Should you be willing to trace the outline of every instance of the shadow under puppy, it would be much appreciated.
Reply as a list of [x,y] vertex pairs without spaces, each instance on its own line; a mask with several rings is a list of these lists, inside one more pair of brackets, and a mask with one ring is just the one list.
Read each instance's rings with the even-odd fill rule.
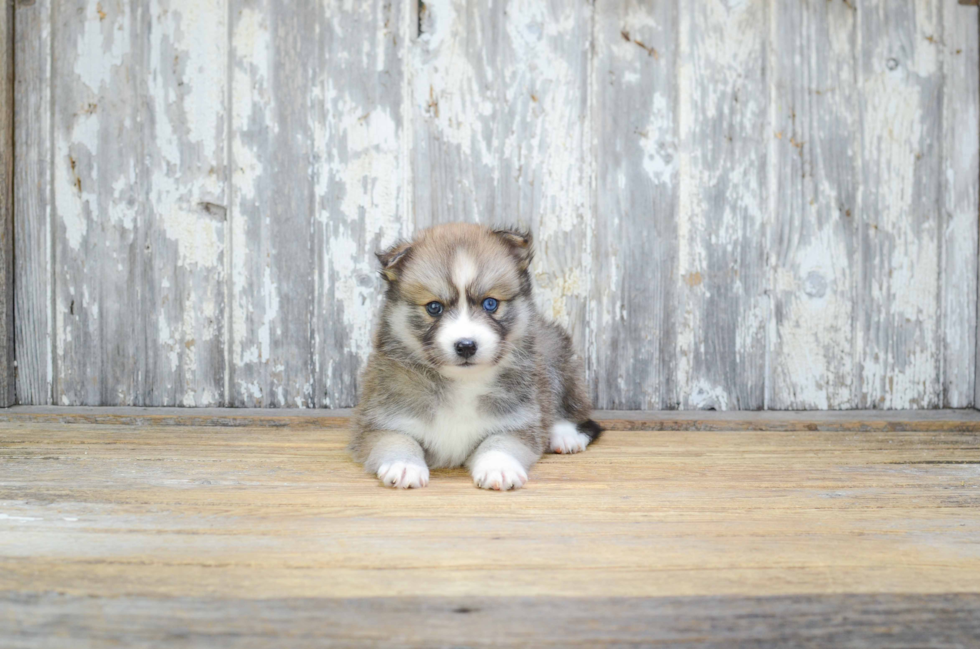
[[512,230],[495,230],[475,224],[447,224],[421,231],[412,242],[403,242],[378,255],[387,284],[386,298],[370,358],[362,380],[362,398],[354,414],[351,447],[354,457],[387,486],[405,488],[427,486],[430,468],[466,466],[478,487],[501,490],[521,488],[527,480],[527,471],[547,448],[557,453],[577,453],[598,437],[602,429],[590,419],[591,405],[584,387],[582,364],[574,357],[569,336],[559,325],[544,320],[534,309],[529,265],[533,256],[530,233]]

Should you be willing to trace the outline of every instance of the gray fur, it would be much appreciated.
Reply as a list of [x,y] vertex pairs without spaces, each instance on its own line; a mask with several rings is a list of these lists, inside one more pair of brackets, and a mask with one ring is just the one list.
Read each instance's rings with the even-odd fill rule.
[[[492,451],[514,458],[526,471],[547,448],[553,423],[563,421],[600,430],[589,418],[592,406],[585,389],[581,362],[573,355],[570,337],[559,325],[544,320],[534,309],[528,265],[532,254],[530,233],[508,230],[492,230],[478,225],[450,224],[423,231],[411,242],[404,242],[378,255],[388,286],[372,353],[363,376],[361,401],[355,410],[350,450],[370,473],[396,462],[414,466],[423,459],[427,467],[464,465],[472,468],[483,454]],[[483,366],[454,373],[459,360],[450,358],[433,342],[451,317],[466,317],[499,335],[498,352]],[[469,407],[487,428],[474,433],[458,448],[443,436],[457,433],[433,429],[452,412],[467,412]],[[461,254],[475,271],[475,279],[462,291],[453,285],[453,271]],[[446,320],[428,315],[423,304],[433,295],[445,302]],[[490,314],[479,306],[485,294],[501,301],[498,312]],[[462,426],[483,426],[480,422],[463,421]]]

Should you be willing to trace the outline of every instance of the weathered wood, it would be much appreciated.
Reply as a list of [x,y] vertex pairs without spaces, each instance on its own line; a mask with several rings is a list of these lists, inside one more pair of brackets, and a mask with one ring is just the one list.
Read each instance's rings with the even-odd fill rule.
[[766,228],[770,193],[767,150],[771,137],[768,119],[769,97],[766,73],[767,35],[767,6],[761,2],[731,3],[715,0],[708,2],[679,2],[678,108],[677,115],[679,135],[678,272],[682,284],[672,308],[678,313],[675,401],[683,408],[754,409],[763,408],[767,358],[768,278],[766,259]]
[[413,200],[416,228],[454,221],[494,221],[499,216],[495,199],[496,174],[501,144],[497,135],[499,114],[508,109],[497,105],[503,84],[496,74],[502,46],[496,37],[501,35],[506,3],[449,1],[420,3],[417,38],[412,51],[412,133],[414,141]]
[[143,63],[145,41],[140,26],[147,17],[146,8],[140,4],[101,3],[96,0],[78,0],[53,6],[51,38],[55,48],[51,71],[53,124],[52,187],[55,214],[53,262],[54,291],[55,349],[54,403],[64,404],[105,405],[141,404],[145,403],[146,314],[141,297],[146,279],[143,271],[144,231],[147,206],[141,191],[142,152],[140,90],[146,72]]
[[322,0],[317,11],[318,27],[316,80],[311,99],[314,109],[314,151],[317,211],[315,224],[317,265],[313,339],[316,353],[316,390],[313,396],[317,407],[345,407],[357,402],[359,375],[371,349],[374,318],[384,298],[374,253],[411,233],[410,184],[410,153],[405,126],[405,112],[412,93],[406,86],[410,39],[416,35],[418,22],[408,3],[377,0],[348,3],[337,0]]
[[226,161],[228,117],[225,107],[228,65],[226,0],[203,2],[196,0],[151,0],[148,4],[140,27],[148,42],[140,88],[142,166],[140,180],[146,220],[140,236],[144,244],[138,254],[142,279],[140,308],[145,314],[145,364],[141,402],[147,405],[214,406],[224,404],[225,249],[228,205],[227,181],[229,170]]
[[0,422],[29,422],[55,424],[120,425],[145,426],[176,426],[264,427],[314,429],[340,429],[348,427],[351,409],[327,410],[312,409],[218,408],[199,407],[191,409],[183,408],[108,407],[14,406],[0,412]]
[[671,411],[596,411],[596,418],[607,430],[636,431],[739,431],[750,430],[791,432],[798,431],[855,432],[911,431],[936,432],[947,431],[980,432],[980,413],[973,409],[956,410],[828,411],[767,411],[763,412],[743,411],[714,412],[692,411],[685,412]]
[[677,12],[675,3],[638,3],[624,1],[596,3],[592,118],[595,136],[595,229],[589,315],[588,368],[597,402],[611,408],[676,408],[680,403],[676,374],[679,314],[673,307],[678,293],[688,289],[676,274],[678,242],[677,199],[678,188],[677,97]]
[[315,406],[315,304],[317,273],[315,239],[316,188],[312,171],[315,138],[312,91],[316,83],[318,10],[308,3],[284,3],[271,0],[230,0],[232,17],[231,50],[233,72],[231,93],[233,194],[231,217],[231,304],[229,382],[229,406]]
[[[881,432],[885,431],[964,432],[980,432],[980,412],[974,409],[954,410],[868,411],[774,411],[762,412],[740,411],[596,411],[593,416],[605,429],[637,431],[770,431]],[[97,425],[263,427],[314,429],[339,429],[347,427],[351,411],[347,409],[328,410],[302,409],[277,410],[244,408],[197,408],[193,409],[113,407],[15,406],[0,412],[0,422]]]
[[491,2],[359,2],[277,3],[265,0],[99,2],[35,0],[17,7],[15,237],[17,389],[23,404],[353,406],[380,294],[371,251],[428,224],[450,220],[517,222],[535,229],[539,254],[534,267],[540,310],[570,327],[599,407],[725,409],[966,407],[977,403],[977,283],[978,177],[976,9],[948,0],[885,2]]
[[591,3],[540,3],[449,0],[423,3],[413,68],[414,206],[417,228],[448,221],[475,221],[493,224],[522,224],[534,228],[537,254],[532,270],[537,286],[536,300],[543,313],[568,327],[578,349],[584,350],[588,338],[586,312],[591,273],[592,214],[590,184],[589,66],[591,47]]
[[857,303],[862,305],[856,332],[859,407],[938,407],[942,403],[940,369],[943,356],[939,282],[941,226],[940,212],[942,120],[940,17],[938,3],[930,0],[874,1],[860,4],[858,90],[863,129],[859,152],[861,171],[858,217],[860,260],[858,267]]
[[20,4],[16,9],[15,92],[15,174],[14,178],[15,314],[15,348],[17,367],[17,402],[32,404],[52,404],[52,382],[55,374],[53,353],[55,340],[52,307],[55,273],[52,232],[51,141],[52,132],[51,37],[51,0],[36,0],[30,4]]
[[942,208],[941,212],[943,256],[940,285],[943,323],[943,407],[964,407],[980,405],[974,393],[980,386],[976,380],[979,330],[977,326],[978,290],[978,215],[980,211],[980,59],[978,10],[943,0],[943,33],[941,51],[944,76],[943,95],[943,145],[941,176],[943,181]]
[[0,407],[7,407],[15,403],[15,391],[16,377],[14,345],[14,260],[13,235],[14,141],[14,8],[12,0],[0,0]]
[[[526,489],[504,494],[476,490],[464,470],[437,471],[426,489],[404,493],[384,489],[347,456],[346,432],[309,429],[130,427],[7,423],[0,426],[0,504],[0,595],[4,601],[35,601],[34,615],[18,606],[18,621],[44,614],[50,592],[70,599],[69,618],[78,620],[80,602],[143,601],[151,617],[164,598],[184,598],[247,610],[247,600],[383,598],[387,597],[498,598],[720,597],[933,595],[976,594],[980,555],[979,434],[950,432],[610,432],[582,455],[546,457],[534,467]],[[90,617],[93,633],[118,631],[115,614]]]
[[7,615],[0,618],[0,634],[13,649],[70,649],[77,646],[178,647],[259,647],[285,643],[294,648],[331,646],[364,647],[636,647],[656,645],[694,647],[833,647],[841,649],[947,647],[971,647],[980,636],[980,594],[823,595],[631,598],[531,597],[443,597],[315,598],[215,600],[204,597],[155,598],[133,595],[117,598],[90,598],[52,593],[3,595],[0,604]]
[[859,162],[856,148],[862,134],[856,89],[857,9],[852,3],[781,1],[773,3],[772,84],[772,132],[767,133],[773,158],[771,171],[774,185],[769,246],[771,273],[770,385],[767,406],[776,409],[820,409],[850,407],[859,400],[854,388],[855,360],[854,324],[861,307],[856,301],[855,272],[859,258],[857,230],[857,195],[860,190]]

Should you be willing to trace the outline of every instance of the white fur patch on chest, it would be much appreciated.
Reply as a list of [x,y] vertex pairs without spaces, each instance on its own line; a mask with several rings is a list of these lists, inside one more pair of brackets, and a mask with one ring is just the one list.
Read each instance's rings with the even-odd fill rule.
[[392,421],[392,428],[410,435],[418,441],[431,457],[430,467],[453,467],[462,465],[482,440],[492,433],[521,429],[533,424],[539,418],[535,408],[528,406],[521,408],[502,416],[494,416],[480,410],[480,399],[492,391],[496,372],[487,371],[471,377],[454,380],[440,407],[435,410],[431,422],[409,417],[399,417]]

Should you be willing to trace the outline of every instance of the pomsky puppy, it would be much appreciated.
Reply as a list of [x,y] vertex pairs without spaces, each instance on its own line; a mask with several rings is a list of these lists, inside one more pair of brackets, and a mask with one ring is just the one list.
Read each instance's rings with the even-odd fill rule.
[[585,389],[582,365],[573,355],[570,337],[561,327],[542,318],[534,309],[529,265],[532,258],[532,241],[529,232],[467,224],[447,224],[424,230],[411,242],[400,242],[378,256],[388,288],[372,352],[363,376],[361,399],[354,416],[351,449],[356,459],[388,487],[415,488],[427,486],[430,468],[467,466],[477,487],[500,490],[519,489],[528,479],[527,471],[547,449],[557,453],[577,453],[597,438],[603,429],[590,419],[591,405]]

